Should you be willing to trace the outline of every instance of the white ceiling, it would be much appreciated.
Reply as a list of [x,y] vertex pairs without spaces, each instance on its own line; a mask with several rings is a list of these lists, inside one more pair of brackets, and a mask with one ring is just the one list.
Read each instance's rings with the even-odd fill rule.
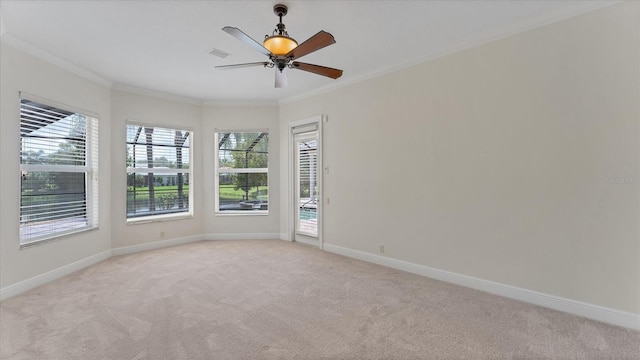
[[[117,88],[140,88],[199,100],[222,102],[277,102],[339,86],[449,53],[608,5],[611,1],[306,1],[299,0],[223,1],[35,1],[0,0],[0,12],[3,41],[45,56],[67,67],[96,75]],[[300,43],[322,29],[333,34],[338,43],[301,58],[300,61],[343,69],[345,75],[336,80],[297,70],[290,70],[288,88],[274,89],[274,70],[258,67],[221,71],[213,68],[217,65],[263,61],[265,57],[221,30],[224,25],[238,27],[259,42],[273,30],[278,20],[271,9],[275,3],[284,3],[290,8],[283,20],[290,35]],[[213,47],[232,54],[224,59],[207,54]]]

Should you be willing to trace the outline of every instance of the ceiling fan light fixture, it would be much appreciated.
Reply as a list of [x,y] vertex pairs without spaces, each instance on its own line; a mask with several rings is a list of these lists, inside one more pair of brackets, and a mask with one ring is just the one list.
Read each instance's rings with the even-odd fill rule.
[[294,39],[287,36],[279,35],[274,35],[266,38],[263,43],[264,47],[268,50],[273,54],[279,56],[285,55],[298,46],[298,43]]
[[273,9],[275,14],[279,17],[279,22],[276,27],[271,36],[266,35],[262,45],[238,28],[227,26],[223,27],[222,30],[253,48],[262,54],[267,56],[269,61],[258,62],[239,64],[216,66],[217,69],[226,69],[259,66],[270,68],[275,68],[275,77],[276,75],[275,87],[279,88],[287,85],[285,68],[301,70],[335,79],[339,78],[344,71],[323,66],[299,62],[294,60],[335,43],[334,37],[329,33],[322,30],[298,45],[295,39],[289,37],[281,18],[288,12],[286,5],[280,4],[276,4]]

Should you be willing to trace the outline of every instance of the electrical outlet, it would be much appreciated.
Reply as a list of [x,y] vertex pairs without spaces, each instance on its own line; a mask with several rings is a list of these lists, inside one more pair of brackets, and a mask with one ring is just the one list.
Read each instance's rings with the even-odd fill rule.
[[384,245],[380,245],[379,247],[379,251],[380,253],[384,253],[385,249],[384,251]]
[[163,231],[160,232],[160,237],[163,238],[165,237],[165,232]]
[[326,204],[330,204],[330,199],[328,196],[325,201],[326,201]]

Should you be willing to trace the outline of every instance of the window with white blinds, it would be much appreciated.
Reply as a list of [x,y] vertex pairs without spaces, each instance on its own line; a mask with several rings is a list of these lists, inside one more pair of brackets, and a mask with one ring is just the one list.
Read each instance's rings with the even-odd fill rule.
[[268,214],[268,132],[264,131],[242,132],[215,132],[216,152],[215,157],[216,161],[215,170],[216,212],[230,214]]
[[26,245],[80,231],[96,228],[98,224],[98,120],[88,116],[23,98],[20,103],[20,160],[21,182],[20,207],[20,245]]
[[191,142],[192,134],[189,130],[156,127],[137,124],[128,124],[126,132],[127,158],[127,218],[132,221],[145,219],[151,217],[163,218],[188,215],[192,214],[190,182],[191,178]]

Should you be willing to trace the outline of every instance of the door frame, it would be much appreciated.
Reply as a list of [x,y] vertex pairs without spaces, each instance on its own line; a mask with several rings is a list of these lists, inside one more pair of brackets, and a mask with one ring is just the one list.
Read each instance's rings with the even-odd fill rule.
[[290,122],[288,125],[288,200],[289,207],[288,216],[288,232],[290,241],[295,241],[295,219],[296,207],[300,205],[295,203],[296,198],[295,193],[296,186],[295,181],[296,176],[295,171],[294,140],[293,128],[301,126],[316,124],[317,128],[318,158],[317,184],[318,188],[317,217],[317,236],[319,249],[323,251],[323,219],[324,201],[323,178],[324,171],[323,154],[323,123],[327,121],[325,115],[317,115],[312,117]]

